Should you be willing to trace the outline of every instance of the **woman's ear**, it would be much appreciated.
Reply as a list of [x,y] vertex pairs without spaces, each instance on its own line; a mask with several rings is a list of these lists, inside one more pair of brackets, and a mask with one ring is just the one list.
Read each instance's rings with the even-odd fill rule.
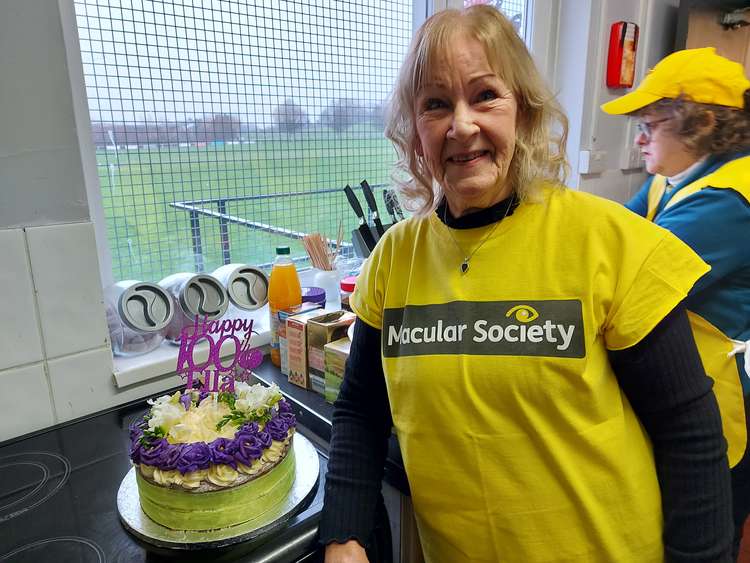
[[700,136],[708,135],[712,132],[716,124],[716,116],[712,110],[708,109],[701,113],[697,121],[696,126],[696,131]]

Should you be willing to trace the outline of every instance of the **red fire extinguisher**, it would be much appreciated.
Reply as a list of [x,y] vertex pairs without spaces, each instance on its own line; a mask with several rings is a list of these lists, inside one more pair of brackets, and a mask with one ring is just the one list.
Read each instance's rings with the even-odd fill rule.
[[633,87],[635,71],[635,61],[639,30],[637,24],[630,22],[620,21],[612,24],[611,28],[609,46],[606,79],[606,85],[611,88],[626,88]]

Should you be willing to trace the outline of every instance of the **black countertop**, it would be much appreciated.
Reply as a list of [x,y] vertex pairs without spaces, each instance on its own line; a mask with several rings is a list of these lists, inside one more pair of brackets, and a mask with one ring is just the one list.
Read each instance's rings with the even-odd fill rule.
[[[122,479],[130,469],[128,427],[135,420],[143,415],[147,407],[145,400],[107,411],[0,444],[0,562],[22,563],[154,562],[164,561],[269,562],[322,561],[321,550],[317,544],[317,528],[322,502],[327,460],[324,452],[319,450],[320,478],[315,497],[282,528],[252,541],[224,548],[191,552],[159,550],[138,540],[124,529],[119,520],[116,498]],[[315,443],[319,441],[300,425],[297,430]]]
[[[0,563],[74,563],[191,561],[285,563],[322,561],[322,551],[317,542],[317,528],[322,507],[333,407],[321,396],[293,385],[267,360],[255,371],[258,379],[266,383],[275,382],[290,402],[298,419],[298,431],[317,447],[320,467],[318,487],[313,499],[282,527],[257,539],[225,548],[197,551],[161,550],[140,541],[125,530],[119,520],[116,498],[122,480],[130,469],[128,429],[131,423],[140,418],[148,407],[145,399],[0,443]],[[385,479],[402,492],[409,493],[395,436],[391,441]]]

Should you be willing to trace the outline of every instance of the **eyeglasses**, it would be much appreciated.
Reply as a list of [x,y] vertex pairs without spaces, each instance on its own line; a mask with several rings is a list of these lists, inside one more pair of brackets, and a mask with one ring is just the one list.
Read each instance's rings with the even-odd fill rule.
[[637,126],[639,134],[643,134],[649,141],[651,139],[655,129],[655,126],[659,124],[667,121],[671,119],[669,116],[665,118],[659,119],[648,122],[638,122]]

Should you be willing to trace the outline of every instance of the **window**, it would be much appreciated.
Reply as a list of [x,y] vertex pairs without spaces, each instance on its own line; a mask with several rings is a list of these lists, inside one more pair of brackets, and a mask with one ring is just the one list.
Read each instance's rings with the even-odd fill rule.
[[463,0],[463,6],[467,7],[480,4],[491,5],[503,13],[511,22],[522,39],[528,42],[527,20],[528,4],[528,0]]
[[209,271],[230,261],[260,265],[271,261],[276,244],[290,244],[296,257],[305,256],[298,236],[317,231],[335,240],[340,224],[346,235],[356,224],[341,189],[367,178],[380,202],[396,155],[383,134],[383,108],[412,34],[412,1],[238,0],[74,0],[96,159],[114,279],[158,280],[177,271]]

